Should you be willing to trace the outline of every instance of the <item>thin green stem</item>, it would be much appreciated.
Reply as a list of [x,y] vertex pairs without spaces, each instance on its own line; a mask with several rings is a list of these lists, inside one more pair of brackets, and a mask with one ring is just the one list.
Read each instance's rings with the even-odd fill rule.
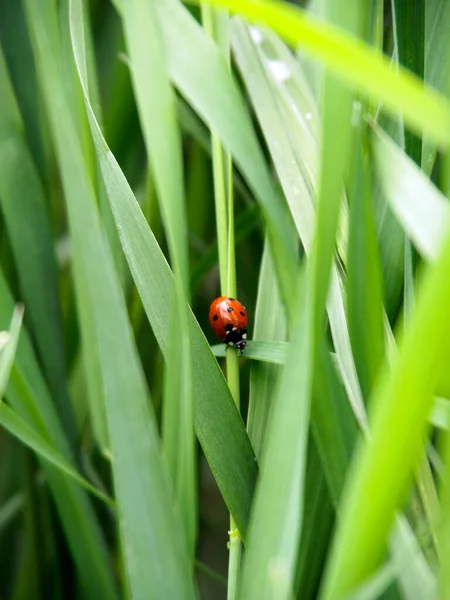
[[[225,296],[228,283],[228,240],[227,189],[225,177],[225,161],[224,152],[218,136],[213,132],[211,132],[211,139],[213,170],[216,222],[219,262],[221,291]],[[214,9],[206,2],[202,2],[201,6],[202,10],[202,18],[203,26],[208,35],[214,40],[216,38],[214,13]]]
[[[233,174],[231,156],[223,148],[218,137],[212,131],[212,150],[217,232],[220,276],[221,290],[222,295],[237,297],[235,252],[234,223]],[[204,1],[202,7],[202,16],[204,28],[213,40],[219,45],[228,63],[229,57],[228,13],[221,11],[215,11]],[[236,600],[238,593],[240,567],[243,547],[241,536],[232,516],[230,515],[229,563],[227,600]],[[235,348],[228,347],[226,352],[227,378],[230,391],[239,411],[240,405],[240,395],[238,354]]]

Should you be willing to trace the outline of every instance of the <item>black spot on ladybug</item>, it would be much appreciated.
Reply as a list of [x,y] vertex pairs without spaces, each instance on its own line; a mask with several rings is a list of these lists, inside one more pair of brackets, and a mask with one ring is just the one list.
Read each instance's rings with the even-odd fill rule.
[[229,301],[230,301],[234,302],[235,300],[236,299],[230,297],[226,299]]
[[230,324],[225,325],[224,330],[228,332],[232,330],[233,330],[233,324],[229,323]]
[[217,321],[219,317],[217,316],[219,315],[214,315],[213,318],[214,321]]
[[240,310],[240,315],[244,317],[245,317],[245,312],[241,311]]
[[228,307],[227,310],[228,314],[229,313],[233,312],[234,309],[232,307]]

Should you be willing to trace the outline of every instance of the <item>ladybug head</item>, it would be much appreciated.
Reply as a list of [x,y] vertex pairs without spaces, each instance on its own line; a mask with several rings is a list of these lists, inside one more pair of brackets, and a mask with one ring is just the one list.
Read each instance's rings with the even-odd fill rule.
[[240,353],[243,352],[247,344],[246,340],[243,336],[243,338],[236,342],[234,345],[236,348]]
[[244,329],[235,328],[228,332],[228,333],[224,340],[226,344],[234,346],[241,354],[245,348],[247,344],[247,331],[248,330]]

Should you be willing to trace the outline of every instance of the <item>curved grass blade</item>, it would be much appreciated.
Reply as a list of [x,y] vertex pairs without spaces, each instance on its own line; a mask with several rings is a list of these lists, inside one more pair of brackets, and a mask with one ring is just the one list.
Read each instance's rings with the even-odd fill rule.
[[187,305],[189,294],[189,256],[186,207],[184,195],[181,139],[177,121],[175,94],[167,77],[165,53],[154,2],[145,3],[129,1],[123,5],[122,17],[131,66],[131,72],[144,138],[168,241],[175,278],[175,292],[171,300],[171,311],[170,320],[172,331],[166,363],[166,381],[163,410],[163,442],[173,480],[175,496],[184,522],[190,555],[195,555],[196,529],[196,460],[193,412],[191,357]]
[[[314,191],[317,187],[319,154],[319,142],[316,123],[317,119],[316,105],[305,87],[304,79],[298,65],[294,65],[287,52],[283,52],[282,44],[271,33],[251,30],[239,19],[233,19],[233,49],[254,106],[301,241],[308,256],[312,249],[312,238],[316,220]],[[345,313],[342,291],[343,285],[340,281],[337,269],[332,265],[330,291],[327,307],[331,330],[343,376],[355,412],[364,423],[362,400],[353,360]]]
[[[168,476],[162,454],[155,419],[150,407],[148,391],[132,334],[124,299],[111,254],[101,226],[95,198],[78,136],[66,100],[60,68],[56,12],[52,2],[43,2],[38,6],[33,2],[26,2],[27,13],[32,34],[36,60],[47,106],[64,188],[73,246],[72,256],[82,331],[92,324],[106,401],[105,409],[112,456],[112,465],[126,581],[130,593],[136,598],[195,598],[195,592],[185,544],[174,544],[174,540],[179,541],[180,523],[173,508]],[[82,27],[82,6],[78,6],[78,21]]]
[[[84,478],[66,461],[59,455],[55,449],[12,410],[7,405],[0,403],[0,425],[31,449],[38,455],[53,465],[65,475],[72,478],[80,485],[90,492],[99,499],[109,505],[114,505],[113,501],[92,485]],[[1,367],[4,367],[2,361]]]
[[[272,252],[284,269],[276,271],[279,277],[281,293],[290,321],[296,312],[292,302],[292,283],[296,278],[298,262],[294,252],[286,242],[284,233],[290,222],[281,197],[275,190],[245,104],[223,56],[213,42],[208,38],[195,20],[178,0],[169,0],[156,3],[158,17],[164,39],[169,74],[175,85],[199,115],[218,136],[222,144],[230,153],[260,205],[265,216]],[[214,85],[204,86],[204,80],[214,82]],[[178,43],[180,39],[184,40],[183,44]]]
[[[385,553],[388,535],[394,520],[395,512],[401,505],[413,470],[417,465],[423,449],[423,432],[432,404],[433,394],[439,374],[449,350],[450,315],[448,309],[450,294],[450,281],[446,275],[450,266],[450,241],[448,240],[438,260],[428,268],[418,294],[416,308],[400,345],[398,356],[393,359],[391,368],[382,378],[372,398],[373,414],[370,441],[359,444],[342,509],[341,519],[334,542],[322,598],[334,598],[344,593],[349,593],[378,567]],[[383,481],[383,489],[379,485],[380,477]],[[389,489],[389,494],[384,493],[384,489]],[[366,499],[370,493],[370,504]]]
[[66,430],[73,440],[74,434],[73,416],[71,411],[66,381],[66,371],[63,346],[61,313],[58,298],[57,271],[52,245],[52,237],[43,188],[24,136],[22,121],[7,71],[3,55],[0,49],[0,203],[10,237],[23,297],[33,329],[40,357],[44,366],[44,370]]
[[378,179],[392,210],[403,228],[411,239],[418,250],[426,259],[436,259],[439,254],[450,227],[450,207],[447,200],[428,178],[382,130],[373,124],[371,140]]
[[[193,362],[194,419],[196,432],[220,489],[242,535],[245,536],[257,471],[257,464],[243,424],[218,365],[194,316],[190,314],[189,325]],[[162,352],[167,354],[170,317],[170,301],[174,292],[174,282],[172,273],[151,231],[121,170],[106,144],[93,114],[86,88],[84,88],[87,109],[92,131],[106,186],[125,254],[151,326]],[[78,30],[81,22],[72,15],[72,36],[75,55],[81,80],[85,84],[83,64],[84,60],[82,31]],[[76,9],[76,1],[71,8]]]
[[[105,545],[98,522],[88,498],[79,485],[61,474],[61,472],[38,455],[40,461],[57,507],[63,528],[78,568],[80,578],[86,598],[94,599],[99,597],[116,598],[115,584]],[[22,330],[14,366],[6,393],[6,399],[17,415],[31,428],[56,450],[63,459],[71,461],[69,445],[59,421],[25,329]],[[0,270],[0,326],[6,326],[14,306],[13,300]]]
[[398,68],[398,74],[390,68],[389,60],[374,49],[332,25],[316,18],[305,11],[287,4],[265,0],[210,0],[212,4],[228,7],[252,20],[267,24],[287,41],[298,45],[312,56],[319,59],[347,83],[373,101],[382,100],[385,108],[395,115],[397,111],[402,111],[407,125],[414,131],[420,134],[423,130],[439,145],[448,146],[450,142],[450,103],[442,96],[403,68]]

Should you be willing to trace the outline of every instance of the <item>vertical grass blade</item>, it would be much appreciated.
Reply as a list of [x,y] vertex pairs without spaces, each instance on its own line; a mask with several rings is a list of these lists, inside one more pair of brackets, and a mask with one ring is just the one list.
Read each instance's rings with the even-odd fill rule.
[[[276,279],[274,263],[270,251],[270,247],[266,239],[261,266],[252,340],[260,339],[266,341],[284,341],[287,335],[286,326],[286,319]],[[247,424],[248,433],[257,457],[259,457],[264,447],[267,425],[271,408],[272,400],[275,396],[281,371],[278,365],[265,364],[254,360],[251,367],[249,401]]]
[[[164,38],[169,74],[175,85],[213,132],[217,134],[224,148],[229,151],[248,184],[265,215],[272,251],[286,267],[281,271],[277,271],[280,281],[280,288],[284,302],[291,318],[293,310],[290,292],[292,279],[295,278],[296,262],[295,254],[285,241],[284,230],[289,224],[289,220],[280,197],[275,191],[247,111],[241,95],[222,54],[208,38],[185,8],[176,0],[157,3],[159,20]],[[215,81],[215,86],[204,86],[204,80]],[[179,41],[183,37],[186,43],[181,47]]]
[[[169,437],[179,437],[179,443],[172,446],[165,444],[172,470],[175,494],[180,511],[183,517],[190,555],[194,555],[197,528],[195,501],[196,470],[191,371],[191,354],[186,303],[189,299],[189,251],[187,241],[187,219],[183,185],[181,141],[176,112],[175,95],[167,76],[165,51],[156,10],[156,3],[146,3],[135,1],[122,4],[122,18],[131,65],[131,71],[147,152],[168,242],[175,279],[175,292],[171,300],[172,312],[171,316],[172,330],[178,334],[172,337],[169,353],[166,363],[167,377],[175,381],[181,376],[182,385],[176,391],[167,386],[164,401],[164,431],[173,430]],[[166,410],[168,403],[175,405]]]
[[309,417],[309,407],[312,373],[311,328],[308,322],[311,308],[307,289],[303,278],[301,290],[298,322],[295,327],[288,358],[284,370],[279,389],[271,413],[264,450],[260,460],[261,473],[255,494],[240,592],[240,597],[250,600],[261,600],[275,597],[280,600],[290,598],[293,593],[298,542],[302,526],[302,512]]
[[[412,471],[417,465],[423,446],[422,434],[432,405],[432,399],[438,376],[447,352],[450,327],[450,318],[447,307],[450,296],[450,284],[445,274],[450,267],[450,243],[447,242],[437,262],[428,268],[417,297],[416,309],[399,347],[399,355],[393,362],[391,370],[384,375],[371,400],[373,404],[372,434],[369,442],[359,444],[345,498],[322,597],[333,598],[349,592],[375,570],[384,556],[388,535],[393,523],[395,512],[402,504],[407,483],[411,480]],[[389,490],[389,494],[382,493],[385,485]],[[384,483],[383,488],[378,485],[381,477]],[[370,493],[370,504],[366,499]]]
[[0,204],[6,223],[16,261],[21,290],[34,333],[39,352],[50,387],[67,432],[73,440],[74,428],[66,381],[66,371],[63,344],[61,314],[58,298],[57,275],[56,263],[52,243],[52,237],[44,193],[43,186],[29,150],[23,129],[23,124],[6,67],[3,55],[0,49]]
[[2,402],[9,378],[11,369],[14,361],[18,344],[23,315],[23,307],[19,306],[16,306],[13,313],[9,331],[0,333],[2,333],[0,353],[0,403]]
[[[42,467],[49,484],[61,521],[66,536],[77,567],[83,590],[87,598],[97,598],[100,594],[107,598],[116,598],[115,583],[99,524],[87,496],[77,483],[72,482],[46,461],[42,460]],[[15,412],[35,432],[55,448],[60,456],[72,463],[68,442],[60,423],[33,351],[27,332],[23,328],[16,356],[15,363],[6,393],[7,402]],[[0,322],[3,327],[8,323],[14,304],[3,275],[0,270]]]
[[[52,3],[44,3],[38,7],[32,2],[27,2],[26,6],[39,73],[49,111],[50,123],[62,176],[72,237],[74,270],[82,329],[93,326],[106,402],[105,408],[112,455],[112,465],[126,581],[129,592],[136,598],[159,598],[162,594],[168,597],[191,598],[195,596],[185,545],[172,545],[178,533],[178,522],[173,508],[167,474],[161,454],[160,442],[154,418],[149,405],[148,392],[126,312],[126,307],[111,255],[102,230],[92,186],[72,117],[69,112],[60,70],[56,15]],[[81,22],[82,14],[80,9],[76,15]]]
[[384,331],[381,280],[381,271],[373,215],[367,133],[364,124],[357,128],[354,145],[355,155],[352,171],[349,244],[347,269],[348,310],[349,328],[359,379],[365,400],[368,399],[384,357]]
[[[229,509],[236,521],[241,534],[245,536],[257,469],[255,458],[241,419],[234,404],[223,376],[205,338],[194,317],[189,315],[189,325],[193,362],[193,372],[194,416],[196,432],[210,466]],[[167,354],[171,301],[174,291],[174,282],[172,273],[119,166],[110,151],[101,133],[89,102],[87,91],[84,86],[86,106],[102,172],[125,254],[151,326],[162,352]],[[80,78],[84,84],[83,38],[79,20],[72,12],[72,40]],[[76,10],[77,6],[74,1],[71,9]]]
[[399,110],[404,112],[405,121],[415,133],[425,130],[435,142],[444,146],[449,144],[450,105],[443,96],[437,93],[401,67],[397,73],[391,70],[388,59],[373,49],[332,25],[324,22],[299,9],[286,4],[264,0],[210,0],[212,4],[224,6],[260,23],[265,23],[282,36],[286,41],[297,44],[309,54],[319,59],[347,84],[355,88],[369,100],[382,100],[387,111],[394,114]]

